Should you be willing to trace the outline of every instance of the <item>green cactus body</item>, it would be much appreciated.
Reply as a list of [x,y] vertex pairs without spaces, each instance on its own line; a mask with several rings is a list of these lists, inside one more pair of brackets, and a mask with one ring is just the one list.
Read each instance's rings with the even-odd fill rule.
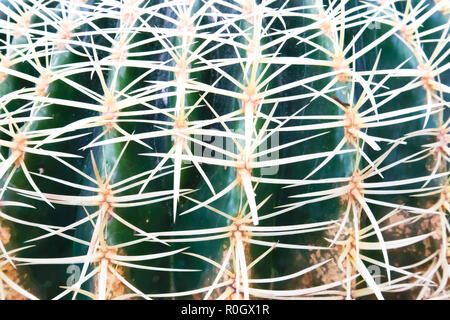
[[449,297],[449,186],[448,182],[450,65],[448,4],[444,1],[254,1],[197,1],[87,0],[51,2],[1,0],[0,123],[1,128],[0,295],[2,299],[258,299],[444,299]]

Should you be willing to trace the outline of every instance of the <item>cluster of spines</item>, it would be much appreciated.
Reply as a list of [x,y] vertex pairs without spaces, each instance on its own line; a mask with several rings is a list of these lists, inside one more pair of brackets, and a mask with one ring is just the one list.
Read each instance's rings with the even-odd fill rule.
[[[426,30],[420,28],[430,17],[448,13],[445,1],[435,3],[406,1],[405,12],[399,12],[395,1],[361,2],[348,10],[349,1],[324,2],[316,1],[298,6],[288,2],[275,6],[273,1],[213,1],[205,3],[193,1],[171,1],[153,5],[145,1],[126,0],[122,1],[62,1],[55,7],[52,2],[11,1],[13,7],[1,6],[6,14],[0,75],[3,82],[12,77],[29,81],[33,86],[12,91],[1,98],[3,133],[10,137],[1,144],[10,150],[0,169],[3,179],[2,196],[7,189],[26,197],[45,201],[50,207],[55,204],[97,208],[84,218],[66,226],[32,225],[48,233],[32,241],[52,236],[64,237],[88,247],[86,256],[50,258],[17,257],[2,246],[3,265],[68,263],[83,265],[80,280],[56,297],[61,298],[71,292],[101,299],[107,298],[107,279],[111,274],[122,282],[131,293],[122,297],[175,297],[203,293],[207,299],[215,292],[218,298],[295,298],[334,297],[355,298],[373,294],[381,300],[383,293],[423,286],[418,297],[446,297],[448,277],[448,203],[447,162],[449,158],[447,107],[448,82],[441,78],[448,75],[448,23]],[[114,266],[145,268],[129,261],[145,261],[183,252],[217,267],[215,279],[207,286],[189,291],[147,295],[117,272]],[[401,210],[407,210],[412,216],[400,223],[406,224],[432,214],[440,215],[442,245],[426,272],[409,272],[410,266],[397,267],[390,264],[388,250],[415,244],[436,233],[428,233],[386,242],[382,233],[398,224],[380,225]],[[204,230],[146,232],[114,213],[114,208],[134,207],[159,201],[171,201],[173,220],[205,208],[228,219],[230,225]],[[331,250],[338,253],[334,259],[325,260],[292,274],[252,280],[250,269],[278,248],[297,250]],[[307,138],[273,147],[267,153],[309,143],[332,129],[342,130],[342,139],[330,151],[290,156],[272,160],[259,160],[258,146],[276,133],[313,131]],[[207,241],[228,237],[229,244],[222,261],[215,261],[187,249],[145,254],[141,256],[121,256],[116,250],[144,241],[175,242]],[[294,212],[305,205],[342,197],[340,218],[313,224],[257,226],[262,221]],[[403,67],[410,61],[388,70],[379,69],[378,64],[385,52],[380,51],[371,69],[357,71],[357,61],[392,37],[400,39],[408,49],[414,69]],[[296,187],[309,184],[342,185],[328,189],[292,196],[305,199],[260,212],[270,196],[258,203],[257,196],[260,183]],[[291,280],[321,267],[332,262],[343,272],[341,280],[314,287],[283,290],[253,288],[251,284],[272,283]],[[144,155],[162,159],[153,169],[117,182],[112,182],[116,168],[130,143],[139,143],[150,151]],[[89,181],[94,187],[28,171],[25,161],[28,153],[53,158]],[[51,103],[91,111],[94,115],[61,127],[35,131],[30,124],[49,119],[42,110]],[[364,181],[410,162],[419,161],[433,156],[433,165],[420,176],[402,180],[374,182]],[[333,236],[328,247],[259,240],[254,237],[273,237],[332,229]],[[297,164],[317,159],[319,164],[303,178],[254,176],[254,169]],[[427,209],[372,199],[370,195],[396,193],[424,196],[440,194],[438,201]],[[213,195],[199,202],[195,190],[182,189],[183,161],[190,161]],[[77,154],[46,150],[45,145],[85,137],[77,131],[101,127],[101,132]],[[369,128],[392,128],[419,119],[423,121],[423,128],[395,140],[367,134]],[[425,145],[424,149],[382,165],[391,152],[418,136],[435,136],[436,142]],[[425,90],[425,104],[400,106],[399,110],[383,112],[383,107],[395,97],[421,87]],[[129,243],[108,244],[107,224],[114,218],[141,237]],[[41,190],[32,177],[37,176],[94,194],[90,196],[51,194]],[[95,102],[91,103],[53,97],[48,93],[55,80],[62,81]],[[299,79],[283,78],[287,83],[271,85],[292,67],[305,65],[328,67],[328,72]],[[235,175],[224,189],[217,191],[203,167],[235,167]],[[103,172],[90,150],[124,144],[113,157],[110,172]],[[347,177],[330,176],[325,179],[310,179],[337,157],[350,167]],[[338,115],[299,116],[313,100],[322,100],[337,107]],[[374,24],[387,26],[387,32],[360,50],[355,50],[356,43]],[[204,97],[212,95],[228,97],[237,101],[238,108],[224,115]],[[207,135],[232,139],[237,154],[197,139],[192,135]],[[239,194],[241,204],[230,213],[213,206],[214,202],[231,193]],[[76,74],[92,74],[100,83],[102,92],[96,92],[69,79]],[[282,55],[284,43],[293,39],[314,49],[291,56]],[[85,223],[93,223],[90,242],[63,233]],[[143,68],[143,75],[122,87],[118,85],[121,69]],[[90,177],[68,161],[82,155],[91,159],[95,177]],[[120,125],[131,121],[147,122],[159,130],[138,133],[128,132]],[[172,173],[174,186],[146,193],[146,187],[154,180]],[[225,155],[225,160],[195,155],[189,142]],[[32,190],[16,189],[10,182],[19,167],[26,177]],[[147,141],[159,137],[171,137],[169,150],[152,150]],[[150,81],[139,90],[132,90],[135,84],[144,82],[148,74],[166,72],[171,80]],[[367,271],[366,263],[377,265],[386,270],[387,279],[381,283]],[[287,116],[277,116],[285,101],[298,101],[298,112]],[[87,62],[56,64],[65,51],[84,57]],[[210,61],[205,56],[227,46],[235,55]],[[309,23],[295,28],[278,29],[272,25],[286,25],[284,20],[303,18]],[[211,71],[219,76],[210,83],[201,83],[192,74]],[[389,89],[389,79],[415,77],[405,87]],[[34,76],[15,70],[14,64],[29,63],[40,76]],[[247,249],[252,244],[268,247],[263,254],[252,260]],[[81,284],[97,274],[95,293],[82,290]],[[200,108],[207,108],[214,117],[207,119],[189,119]],[[2,273],[3,282],[28,298],[34,296],[16,285]],[[162,47],[154,52],[133,51],[153,41]],[[95,24],[102,19],[112,19],[118,22],[114,28],[101,28]],[[299,87],[306,88],[309,93],[281,97],[281,93]],[[382,251],[382,260],[378,261],[363,254],[365,249]],[[180,213],[177,204],[181,197],[193,203],[192,207]],[[391,212],[377,219],[372,206],[391,208]],[[159,52],[164,53],[169,61],[140,60]],[[423,182],[421,187],[395,191],[383,188],[412,185]],[[11,101],[29,101],[17,110],[7,110]],[[167,120],[144,120],[139,117],[154,114],[165,116]],[[159,109],[153,102],[158,100],[171,101],[171,106]],[[2,213],[2,218],[16,223],[30,223]],[[431,43],[434,49],[430,57],[423,49],[423,43]],[[350,40],[346,34],[347,29],[357,27],[359,31]],[[358,275],[364,280],[366,287],[357,289],[355,285]],[[133,38],[142,33],[150,35],[149,39],[134,42]],[[229,66],[238,66],[238,77],[228,73]],[[3,205],[27,206],[25,200],[21,203],[3,201]],[[324,88],[316,89],[313,82],[326,80]],[[311,58],[315,51],[325,54],[326,59]],[[164,27],[152,24],[153,18],[165,21]],[[377,158],[370,158],[367,148],[380,153]],[[109,42],[110,47],[95,42],[99,37]],[[371,223],[363,228],[361,221],[363,214]],[[195,272],[167,267],[166,271]],[[378,242],[363,241],[374,234]],[[118,195],[136,189],[135,195]],[[391,279],[393,271],[403,276]],[[234,134],[234,122],[241,130]],[[429,182],[441,182],[427,189]],[[195,104],[189,100],[197,92]],[[89,31],[79,29],[84,25],[89,26]],[[317,122],[303,125],[302,120]],[[32,23],[33,15],[41,22]],[[232,86],[222,87],[223,80]],[[210,129],[217,124],[222,130]],[[138,111],[125,110],[138,106]],[[277,69],[270,75],[269,68]]]

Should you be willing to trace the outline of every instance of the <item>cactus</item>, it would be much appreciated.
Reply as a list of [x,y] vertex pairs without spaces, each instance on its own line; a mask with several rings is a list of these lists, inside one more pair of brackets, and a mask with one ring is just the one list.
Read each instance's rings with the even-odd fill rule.
[[0,298],[9,299],[448,299],[450,267],[449,182],[450,8],[447,0],[346,0],[338,1],[316,0],[154,0],[0,0],[0,184]]

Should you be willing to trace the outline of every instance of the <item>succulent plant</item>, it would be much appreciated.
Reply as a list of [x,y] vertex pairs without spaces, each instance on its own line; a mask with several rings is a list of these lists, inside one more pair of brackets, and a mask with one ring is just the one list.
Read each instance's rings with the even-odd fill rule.
[[5,299],[449,299],[450,250],[449,119],[450,75],[450,3],[446,0],[366,0],[257,0],[1,0],[0,5],[0,207],[0,298]]

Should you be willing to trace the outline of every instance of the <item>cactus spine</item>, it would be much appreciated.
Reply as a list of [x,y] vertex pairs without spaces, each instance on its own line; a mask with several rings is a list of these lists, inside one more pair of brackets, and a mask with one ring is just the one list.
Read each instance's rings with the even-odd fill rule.
[[132,0],[1,0],[0,5],[0,161],[0,298],[5,299],[284,299],[449,299],[449,234],[450,188],[448,179],[450,64],[448,1],[272,0],[178,0],[156,1]]

